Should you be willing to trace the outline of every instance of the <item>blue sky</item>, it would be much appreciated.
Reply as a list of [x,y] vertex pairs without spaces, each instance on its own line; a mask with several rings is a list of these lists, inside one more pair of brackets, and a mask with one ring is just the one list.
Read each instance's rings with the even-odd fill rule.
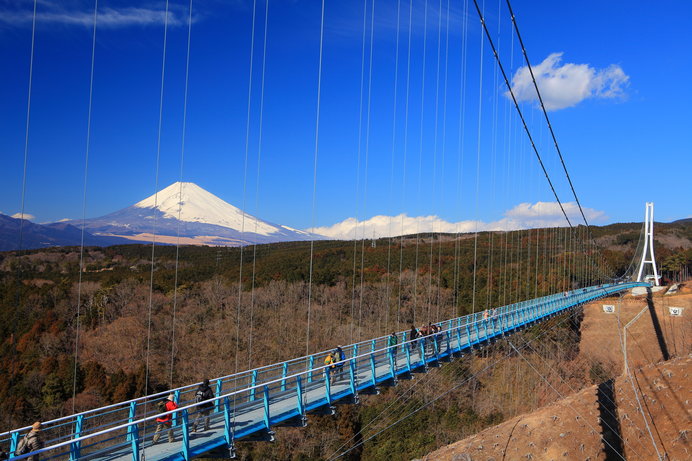
[[[408,1],[400,2],[397,68],[397,0],[382,0],[368,1],[363,45],[363,2],[326,1],[320,125],[315,211],[313,219],[313,175],[320,16],[320,1],[271,1],[269,7],[261,153],[258,147],[265,3],[257,1],[248,155],[245,163],[248,92],[253,4],[250,0],[193,2],[187,120],[182,177],[261,218],[298,228],[318,227],[325,231],[348,218],[369,219],[376,215],[438,216],[438,231],[455,222],[499,223],[513,219],[522,226],[553,222],[555,207],[523,205],[554,201],[507,97],[486,41],[480,58],[481,33],[473,2],[427,0],[414,0],[410,26]],[[656,202],[656,220],[669,221],[691,216],[690,196],[692,96],[689,23],[692,18],[692,4],[683,1],[641,2],[611,1],[557,2],[516,0],[512,3],[532,64],[544,70],[541,88],[551,106],[550,116],[580,200],[596,223],[643,220],[645,200]],[[165,2],[100,0],[97,23],[91,141],[87,180],[86,217],[95,217],[123,208],[154,193]],[[93,2],[77,0],[53,2],[38,0],[24,209],[39,223],[82,216]],[[13,215],[21,209],[31,34],[32,0],[0,0],[0,212]],[[159,169],[159,190],[180,179],[188,1],[170,1]],[[573,199],[527,82],[520,79],[521,54],[503,1],[485,1],[486,19],[508,73],[513,76],[526,118],[562,201]]]

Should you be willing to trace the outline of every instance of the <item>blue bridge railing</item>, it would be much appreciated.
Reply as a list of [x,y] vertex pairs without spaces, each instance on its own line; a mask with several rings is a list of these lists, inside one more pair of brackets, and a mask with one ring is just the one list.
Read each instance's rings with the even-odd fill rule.
[[[408,331],[398,332],[396,346],[388,346],[388,335],[342,347],[347,357],[333,368],[322,364],[330,350],[214,379],[210,382],[216,396],[211,400],[210,428],[202,432],[191,432],[194,420],[201,415],[200,404],[195,402],[194,396],[198,383],[44,422],[42,430],[45,448],[34,453],[13,456],[19,441],[32,427],[24,427],[0,434],[0,446],[9,447],[10,458],[18,460],[37,454],[43,460],[138,460],[142,459],[172,461],[185,460],[224,446],[233,452],[235,441],[253,438],[273,439],[272,427],[281,424],[306,424],[306,413],[320,409],[332,410],[335,402],[344,400],[357,402],[359,393],[377,388],[378,384],[397,381],[397,377],[425,369],[431,364],[517,330],[593,300],[639,286],[649,286],[648,282],[623,282],[589,287],[529,300],[436,323],[441,327],[438,333],[421,338],[410,338]],[[158,404],[172,392],[179,407],[170,413],[175,441],[169,443],[165,433],[159,443],[152,443],[159,416]]]

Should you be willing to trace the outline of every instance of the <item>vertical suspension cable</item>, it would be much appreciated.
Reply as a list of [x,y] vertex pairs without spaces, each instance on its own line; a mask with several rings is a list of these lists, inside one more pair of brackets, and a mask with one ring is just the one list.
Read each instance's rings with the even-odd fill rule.
[[80,245],[79,268],[76,321],[76,328],[74,352],[73,377],[72,402],[72,413],[75,414],[76,393],[78,368],[79,348],[81,329],[81,302],[83,270],[85,226],[89,158],[91,133],[94,69],[98,0],[95,0],[94,5],[92,40],[88,104],[86,137],[85,146],[85,154],[83,192],[82,215],[82,220],[80,232]]
[[20,216],[18,249],[21,254],[23,246],[23,233],[25,214],[26,180],[28,159],[31,105],[33,82],[33,70],[35,46],[36,15],[37,5],[37,0],[34,0],[33,5],[32,21],[31,44],[28,85],[27,104],[25,127],[25,139],[24,146],[23,167],[21,197]]
[[[425,101],[426,65],[427,40],[428,6],[428,0],[424,0],[424,7],[423,43],[422,70],[421,95],[421,104],[419,142],[419,154],[418,177],[417,197],[420,204],[422,174],[422,159],[423,155],[424,123]],[[418,306],[418,271],[419,253],[420,231],[420,219],[416,220],[416,242],[414,268],[414,286],[413,301],[414,316]]]
[[[157,143],[155,169],[154,206],[155,210],[158,205],[158,191],[162,128],[165,74],[167,43],[167,34],[169,14],[169,1],[166,0],[165,5],[164,27],[162,57],[161,75],[159,101],[159,108],[157,134]],[[151,336],[153,301],[153,287],[155,263],[156,229],[157,219],[157,215],[155,211],[153,214],[151,256],[151,261],[147,323],[146,359],[145,364],[145,396],[149,395]],[[143,429],[143,439],[146,438],[146,424]],[[147,410],[148,400],[145,400],[145,406],[144,411],[146,415]],[[145,447],[142,445],[140,450],[145,451]]]
[[[366,118],[365,161],[363,203],[363,213],[366,214],[367,198],[368,174],[369,149],[370,145],[371,111],[372,75],[373,59],[374,26],[375,4],[375,0],[371,0],[371,22],[370,39],[369,62],[368,77],[367,114]],[[364,255],[364,246],[365,236],[362,234],[361,245],[361,261],[360,286],[359,309],[358,341],[361,341],[362,325],[362,312],[364,297],[364,274],[365,270]]]
[[[393,200],[394,166],[396,149],[397,107],[398,77],[399,61],[400,20],[400,14],[401,0],[397,0],[397,24],[396,26],[394,78],[393,87],[393,107],[392,138],[391,165],[390,176],[389,199],[391,204]],[[390,293],[391,271],[392,230],[392,223],[393,217],[390,214],[388,226],[387,274],[386,285],[386,298],[387,308],[386,329],[389,330]],[[397,308],[396,325],[395,331],[400,331],[400,312]]]
[[[481,141],[482,113],[483,72],[483,54],[484,48],[483,31],[481,27],[479,62],[479,106],[478,115],[477,142],[475,200],[475,216],[474,251],[473,274],[472,305],[472,313],[475,313],[476,303],[477,262],[478,232],[478,203],[480,176],[480,163]],[[483,9],[484,11],[485,0],[483,0]]]
[[[405,102],[404,137],[402,168],[402,208],[405,204],[406,190],[406,180],[408,145],[409,106],[410,86],[411,50],[412,27],[413,28],[412,20],[413,0],[409,0],[409,22],[408,35],[407,58],[406,93]],[[399,239],[400,247],[399,272],[399,287],[398,306],[397,311],[401,312],[401,307],[403,283],[404,234],[404,223],[405,213],[401,213],[401,231]],[[413,312],[413,321],[415,324],[415,309]]]
[[[241,211],[241,223],[240,238],[239,261],[238,292],[236,311],[236,334],[235,373],[238,373],[239,361],[240,328],[243,282],[243,266],[244,246],[243,237],[245,230],[247,174],[248,167],[249,143],[251,124],[251,114],[253,83],[253,76],[255,48],[256,12],[257,0],[253,0],[252,20],[249,61],[248,92],[247,100],[245,140],[243,182],[243,197]],[[235,414],[235,404],[236,398],[234,395],[234,416]]]
[[[261,165],[261,159],[263,135],[263,120],[264,98],[266,67],[267,41],[268,25],[269,0],[265,0],[265,8],[264,29],[261,76],[260,93],[259,122],[256,177],[255,190],[255,210],[259,209],[259,189]],[[252,280],[251,285],[250,313],[248,343],[248,369],[252,368],[252,363],[254,324],[255,287],[256,269],[257,243],[255,242],[253,246]],[[258,228],[258,220],[257,216],[259,213],[255,212],[254,227],[254,233],[257,234]]]
[[[20,217],[17,255],[21,257],[23,246],[23,233],[25,210],[26,182],[27,173],[28,157],[30,119],[31,109],[31,101],[33,82],[33,70],[35,43],[36,17],[37,0],[34,0],[33,5],[32,21],[31,44],[28,84],[27,103],[25,130],[25,138],[23,154],[23,167],[20,206]],[[22,284],[21,280],[22,274],[22,266],[20,257],[17,265],[16,274],[16,296],[15,302],[16,306],[20,307],[21,298]],[[14,326],[12,331],[17,331],[18,313],[16,311],[13,320]],[[13,345],[12,350],[13,359],[16,358],[17,349],[14,341],[14,337],[11,337]],[[12,370],[12,378],[17,374],[16,366]],[[14,412],[14,406],[10,412],[10,419],[12,419]]]
[[[468,0],[464,0],[464,4],[462,26],[461,58],[462,62],[461,67],[459,113],[460,111],[458,134],[457,187],[456,196],[458,208],[461,208],[461,203],[463,179],[463,169],[465,133],[466,91],[467,59],[468,5]],[[460,261],[460,233],[459,222],[456,223],[454,258],[454,317],[459,317],[459,283],[460,269],[459,265]]]
[[[491,134],[491,161],[490,165],[491,185],[491,203],[490,208],[494,208],[495,202],[495,181],[496,177],[495,172],[496,163],[497,145],[498,103],[498,70],[494,67],[493,76],[493,96]],[[493,262],[494,240],[494,230],[490,229],[487,231],[489,244],[487,263],[486,288],[486,295],[485,308],[490,309],[493,305],[493,298],[492,294],[493,286]],[[498,53],[501,49],[501,15],[498,14]]]
[[[441,154],[441,170],[440,203],[441,209],[445,194],[445,183],[444,179],[447,135],[447,102],[448,80],[449,52],[449,31],[450,9],[450,0],[447,0],[446,7],[445,44],[445,67],[444,76],[443,99],[442,145]],[[440,321],[441,288],[442,276],[442,237],[438,241],[438,262],[437,271],[436,322]],[[452,318],[451,312],[444,318]]]
[[[442,0],[438,0],[438,23],[437,46],[436,74],[435,81],[435,103],[434,128],[432,186],[431,190],[432,196],[432,201],[434,201],[435,195],[437,160],[438,147],[439,97],[440,69],[441,39],[442,5]],[[427,317],[430,322],[431,317],[432,294],[433,249],[434,251],[435,230],[434,221],[431,222],[428,281]]]
[[352,285],[351,308],[351,320],[350,343],[354,342],[355,313],[356,293],[356,273],[358,250],[359,203],[358,197],[360,186],[360,174],[362,146],[362,128],[364,89],[365,57],[366,30],[367,16],[367,0],[363,0],[363,20],[362,33],[361,56],[360,90],[359,97],[359,109],[358,126],[357,149],[356,180],[356,186],[354,195],[355,207],[355,223],[353,241],[353,266]]
[[[325,0],[321,0],[321,7],[320,32],[319,59],[318,72],[317,93],[315,135],[314,152],[313,181],[312,213],[311,222],[311,228],[315,228],[316,208],[317,172],[319,145],[319,131],[320,123],[321,93],[323,54],[324,30],[324,22]],[[314,251],[314,240],[311,240],[310,245],[309,279],[308,292],[307,315],[306,342],[306,351],[305,355],[309,356],[310,324],[311,316],[312,294],[313,263]]]
[[180,240],[180,227],[182,211],[183,193],[183,177],[186,135],[189,88],[189,73],[190,51],[193,0],[189,1],[187,41],[186,46],[185,76],[184,91],[183,112],[181,140],[181,147],[179,177],[178,206],[178,220],[176,232],[176,251],[174,275],[174,286],[172,316],[172,329],[170,359],[169,387],[173,389],[173,381],[175,366],[176,336],[176,322],[178,290],[179,264]]

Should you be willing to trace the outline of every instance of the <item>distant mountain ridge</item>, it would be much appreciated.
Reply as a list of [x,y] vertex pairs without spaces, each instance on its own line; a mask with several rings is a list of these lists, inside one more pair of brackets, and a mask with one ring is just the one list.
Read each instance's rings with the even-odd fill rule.
[[[79,227],[63,222],[42,225],[28,221],[0,214],[0,251],[11,251],[20,249],[20,227],[21,229],[21,249],[32,249],[56,246],[81,246],[82,238],[81,226]],[[107,246],[119,244],[132,243],[126,239],[117,237],[95,236],[88,232],[84,233],[84,244],[88,246]]]
[[[325,237],[269,222],[248,214],[195,184],[188,182],[176,182],[153,195],[131,206],[97,218],[84,220],[85,229],[96,236],[109,237],[117,237],[138,242],[150,242],[155,239],[158,243],[233,246],[254,244],[321,239]],[[81,226],[82,220],[73,220],[66,223]]]

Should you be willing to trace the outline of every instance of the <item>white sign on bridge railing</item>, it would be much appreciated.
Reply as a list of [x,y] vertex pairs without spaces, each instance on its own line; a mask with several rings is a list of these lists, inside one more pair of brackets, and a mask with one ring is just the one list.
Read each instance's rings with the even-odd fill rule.
[[671,316],[682,316],[683,312],[684,309],[681,307],[675,307],[669,306],[669,312]]
[[615,306],[613,305],[603,305],[603,311],[608,314],[611,314],[615,312]]

